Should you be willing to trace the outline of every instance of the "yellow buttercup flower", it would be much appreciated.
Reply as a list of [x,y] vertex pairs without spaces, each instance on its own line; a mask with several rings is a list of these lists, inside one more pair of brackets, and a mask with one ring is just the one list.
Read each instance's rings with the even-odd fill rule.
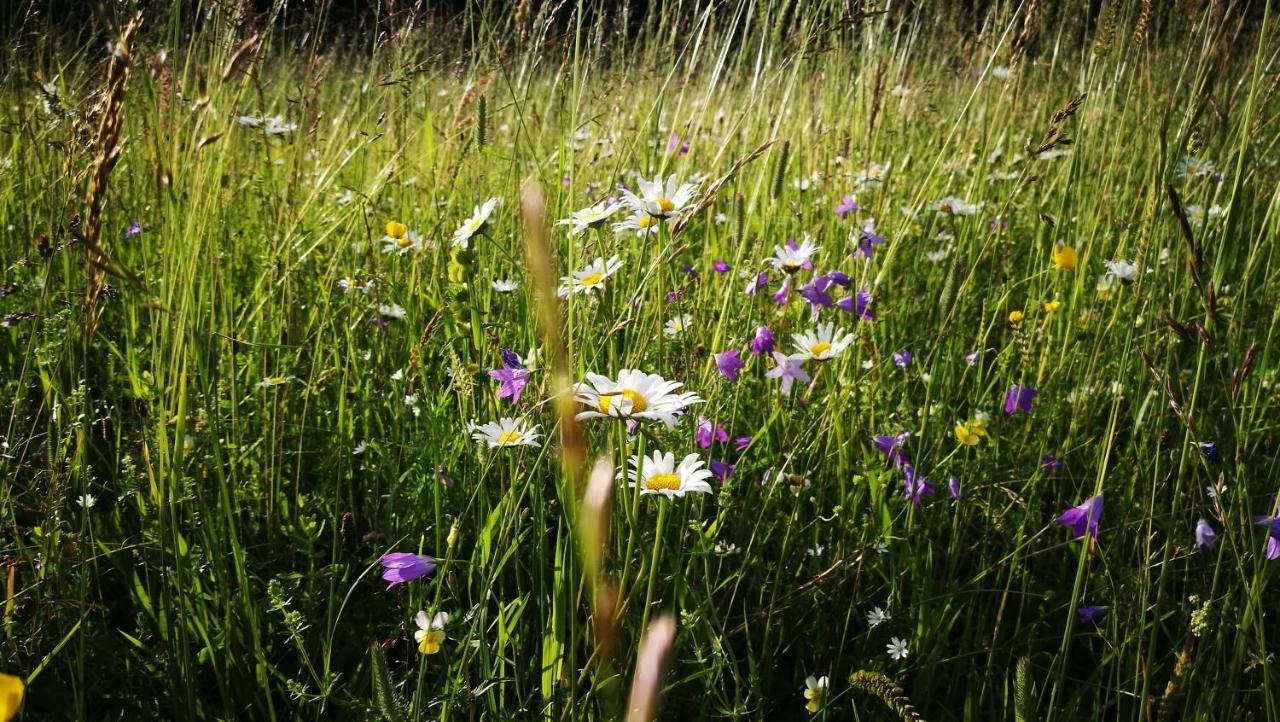
[[[967,446],[975,446],[980,442],[982,434],[977,433],[969,425],[963,424],[957,424],[955,427],[955,434],[959,442]],[[983,432],[985,435],[985,428]]]
[[1018,324],[1023,320],[1024,316],[1023,312],[1019,310],[1015,310],[1009,313],[1008,320],[1011,324]]
[[1061,301],[1055,300],[1044,303],[1043,307],[1046,313],[1051,314],[1059,310],[1062,304]]
[[1055,247],[1052,253],[1052,263],[1055,269],[1062,270],[1074,270],[1078,263],[1078,256],[1076,250],[1070,246],[1059,243]]
[[0,722],[7,722],[15,717],[21,706],[23,695],[23,682],[21,678],[6,674],[0,674]]
[[396,221],[387,221],[385,228],[387,236],[396,239],[403,238],[408,230],[405,225]]

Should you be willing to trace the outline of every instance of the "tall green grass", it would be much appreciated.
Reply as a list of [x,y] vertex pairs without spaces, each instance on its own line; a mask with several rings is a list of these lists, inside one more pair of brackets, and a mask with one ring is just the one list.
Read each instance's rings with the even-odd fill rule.
[[[0,238],[8,292],[0,338],[4,446],[0,556],[8,572],[0,670],[27,680],[26,719],[620,719],[643,631],[658,616],[677,620],[662,704],[664,718],[805,718],[805,677],[830,677],[820,719],[892,719],[905,702],[929,720],[1280,719],[1276,573],[1253,515],[1274,514],[1280,427],[1277,412],[1278,37],[1271,3],[1106,3],[1095,14],[1036,2],[990,4],[985,10],[886,3],[864,17],[841,2],[728,3],[466,4],[455,13],[390,6],[345,29],[325,3],[303,18],[279,5],[260,17],[235,4],[147,9],[130,48],[118,163],[107,179],[98,254],[82,238],[107,78],[107,47],[133,15],[122,7],[77,31],[34,12],[14,25],[0,85]],[[700,414],[752,443],[703,455],[737,464],[715,495],[656,501],[617,484],[599,574],[579,509],[587,476],[554,411],[556,347],[543,343],[528,256],[538,246],[519,209],[526,189],[541,188],[556,276],[617,253],[626,263],[598,297],[572,296],[556,312],[569,376],[639,368],[678,380],[707,400],[673,430],[582,422],[585,460],[661,450],[690,454]],[[776,244],[808,234],[824,249],[817,270],[842,269],[877,297],[873,324],[827,309],[823,317],[859,334],[854,348],[783,398],[763,356],[728,383],[710,358],[770,326],[782,347],[811,323],[808,304],[795,297],[783,308],[742,290]],[[644,239],[603,229],[572,238],[554,221],[657,172],[712,183],[765,143],[685,228]],[[525,414],[543,427],[543,448],[487,451],[470,440],[465,423]],[[898,433],[939,492],[913,507],[870,436]],[[506,346],[537,362],[517,415],[486,376]],[[393,550],[437,556],[435,575],[386,591],[376,559]],[[1070,540],[1055,515],[1099,492],[1106,503],[1097,544]],[[471,258],[450,256],[449,235],[490,195],[503,199]],[[451,614],[440,654],[418,654],[412,617],[420,609]],[[404,256],[379,252],[387,220],[419,230],[433,248]],[[848,235],[871,216],[887,240],[868,264],[852,259]],[[883,182],[858,192],[859,213],[841,221],[832,208],[872,163],[887,168]],[[1017,382],[1040,390],[1033,415],[1004,416],[1004,391]],[[1099,294],[1106,259],[1136,261],[1138,281]],[[926,207],[947,195],[983,204],[974,217],[938,217]],[[990,439],[964,447],[952,427],[988,412]],[[235,120],[259,112],[297,126],[272,136]],[[1193,526],[1204,517],[1220,535],[1215,548],[1193,552]],[[1179,173],[1186,157],[1212,160],[1222,181]],[[1053,270],[1054,243],[1079,250],[1075,271]],[[1029,154],[1054,126],[1071,141],[1045,156]],[[406,311],[383,330],[370,322],[379,303]],[[344,276],[375,279],[371,295],[341,292]],[[1171,199],[1204,210],[1182,229]],[[668,337],[663,323],[687,312],[694,324]],[[1077,621],[1083,604],[1104,607],[1096,624]],[[666,152],[673,131],[688,140],[687,156]],[[885,654],[891,637],[908,642],[905,660]],[[877,606],[893,618],[871,629],[865,615]],[[949,476],[962,480],[964,499],[947,498]],[[511,295],[489,285],[505,277],[522,282]],[[903,347],[915,358],[902,370],[890,358]],[[1082,95],[1074,115],[1051,118]]]

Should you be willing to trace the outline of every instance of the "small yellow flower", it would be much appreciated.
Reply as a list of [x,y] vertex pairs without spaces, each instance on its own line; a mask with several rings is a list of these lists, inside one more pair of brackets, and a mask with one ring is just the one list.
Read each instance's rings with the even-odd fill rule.
[[6,722],[16,716],[21,706],[23,695],[23,682],[21,678],[6,674],[0,674],[0,722]]
[[1052,253],[1052,263],[1055,269],[1062,270],[1074,270],[1078,263],[1078,256],[1076,250],[1070,246],[1059,243],[1055,247]]
[[1045,312],[1051,314],[1059,310],[1062,304],[1059,300],[1054,300],[1045,303],[1043,305]]
[[[977,433],[969,426],[965,424],[957,424],[955,427],[955,435],[960,443],[967,446],[975,446],[980,442],[981,434]],[[983,433],[986,433],[984,428]]]
[[1023,312],[1019,310],[1015,310],[1009,313],[1008,320],[1011,324],[1018,324],[1023,320],[1024,316]]
[[394,221],[387,221],[385,228],[387,236],[397,239],[404,237],[407,231],[406,226],[400,222]]
[[454,521],[451,527],[448,535],[446,541],[448,548],[453,548],[457,541],[459,531],[458,522]]

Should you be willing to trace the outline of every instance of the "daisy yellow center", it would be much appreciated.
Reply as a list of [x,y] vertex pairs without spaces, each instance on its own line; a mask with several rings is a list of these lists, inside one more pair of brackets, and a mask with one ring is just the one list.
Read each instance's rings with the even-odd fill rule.
[[407,248],[412,245],[412,241],[405,237],[397,239],[396,245],[401,248]]
[[658,223],[658,219],[651,216],[646,216],[636,220],[637,227],[644,229],[652,227]]
[[940,206],[940,210],[944,213],[950,213],[952,210],[951,204],[947,203],[942,203]]
[[584,287],[590,287],[598,285],[603,281],[604,273],[596,272],[583,277],[580,283]]
[[650,490],[656,491],[667,490],[675,491],[680,489],[681,485],[679,477],[673,473],[664,473],[650,476],[645,482],[645,487]]
[[589,211],[581,214],[580,218],[582,222],[589,223],[587,224],[593,223],[599,220],[603,217],[603,213],[597,212]]
[[658,205],[662,212],[671,212],[676,207],[672,200],[665,198],[657,200]]
[[476,231],[482,226],[485,220],[481,218],[477,218],[470,221],[467,225],[467,230],[474,233]]
[[600,413],[608,414],[611,406],[613,397],[619,394],[631,402],[631,413],[639,413],[644,412],[647,408],[647,403],[643,395],[631,389],[626,389],[610,394],[600,395],[598,405]]
[[830,343],[824,342],[818,342],[810,347],[809,351],[812,355],[817,356],[827,352],[831,350],[832,346]]
[[497,442],[504,444],[511,444],[519,442],[521,438],[521,434],[515,431],[502,432],[497,437]]

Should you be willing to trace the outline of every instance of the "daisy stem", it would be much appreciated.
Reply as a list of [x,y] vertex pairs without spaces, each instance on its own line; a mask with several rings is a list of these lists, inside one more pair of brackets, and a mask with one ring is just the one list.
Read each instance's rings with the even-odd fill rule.
[[657,577],[658,562],[662,551],[662,541],[665,529],[666,517],[669,501],[660,498],[653,550],[648,570],[648,578],[645,603],[642,623],[640,629],[647,629],[649,621]]

